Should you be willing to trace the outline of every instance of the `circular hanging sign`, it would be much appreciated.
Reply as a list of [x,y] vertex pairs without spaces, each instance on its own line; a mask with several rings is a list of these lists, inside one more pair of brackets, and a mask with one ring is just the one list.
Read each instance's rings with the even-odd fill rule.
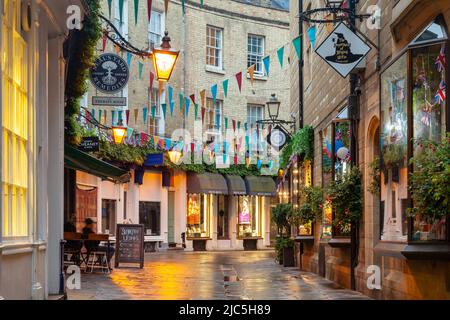
[[290,138],[288,134],[284,129],[279,126],[276,126],[276,127],[272,129],[270,134],[268,137],[268,141],[271,146],[279,150],[281,150],[290,140]]
[[107,53],[99,56],[95,61],[93,66],[90,71],[90,79],[93,85],[100,91],[104,93],[115,93],[123,89],[127,85],[129,78],[129,69],[127,63],[119,56],[115,54]]

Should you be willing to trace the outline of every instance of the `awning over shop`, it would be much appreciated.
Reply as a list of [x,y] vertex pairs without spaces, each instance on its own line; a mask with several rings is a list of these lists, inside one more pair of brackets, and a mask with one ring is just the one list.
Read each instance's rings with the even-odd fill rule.
[[227,183],[225,179],[222,175],[218,174],[208,173],[199,174],[193,173],[189,173],[187,177],[187,193],[194,194],[198,193],[211,194],[223,194],[225,195],[229,193]]
[[276,196],[276,186],[275,182],[272,177],[264,176],[249,176],[245,178],[245,182],[247,190],[247,195],[264,196]]
[[112,181],[118,183],[125,183],[130,181],[130,174],[129,172],[98,159],[69,145],[65,144],[64,149],[64,157],[65,167],[71,169],[85,172],[101,178],[103,179]]
[[229,194],[232,195],[245,195],[248,193],[247,192],[244,179],[239,176],[233,175],[228,175],[227,174],[226,179],[228,186]]

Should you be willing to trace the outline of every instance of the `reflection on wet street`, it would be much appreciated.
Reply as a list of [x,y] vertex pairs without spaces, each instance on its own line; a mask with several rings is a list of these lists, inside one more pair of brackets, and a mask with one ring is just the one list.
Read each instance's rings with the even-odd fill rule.
[[180,299],[191,300],[211,299],[215,300],[230,299],[292,300],[341,299],[363,299],[367,298],[359,293],[343,289],[333,283],[314,274],[301,272],[296,268],[285,268],[275,263],[273,251],[239,252],[189,252],[171,251],[146,254],[144,270],[132,267],[115,269],[110,275],[100,273],[92,274],[82,273],[81,290],[69,290],[68,295],[69,299],[92,300],[122,300],[127,299],[176,300]]

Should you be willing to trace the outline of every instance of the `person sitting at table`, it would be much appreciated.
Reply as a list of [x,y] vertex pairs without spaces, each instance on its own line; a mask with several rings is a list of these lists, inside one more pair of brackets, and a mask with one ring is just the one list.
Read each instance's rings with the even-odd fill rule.
[[[85,247],[89,255],[90,252],[95,251],[106,252],[107,256],[108,264],[110,264],[110,259],[114,256],[115,250],[111,245],[100,245],[100,241],[91,240],[89,241],[85,241]],[[90,218],[86,218],[88,219],[85,219],[85,227],[82,229],[83,237],[88,240],[89,234],[95,234],[94,227],[95,222]]]
[[[76,264],[79,265],[80,261],[80,257],[79,253],[82,247],[82,243],[81,241],[73,240],[66,240],[65,244],[64,245],[65,251],[68,252],[72,253],[71,256],[70,260]],[[64,232],[72,233],[76,233],[76,227],[72,220],[70,220],[65,223],[64,228]]]

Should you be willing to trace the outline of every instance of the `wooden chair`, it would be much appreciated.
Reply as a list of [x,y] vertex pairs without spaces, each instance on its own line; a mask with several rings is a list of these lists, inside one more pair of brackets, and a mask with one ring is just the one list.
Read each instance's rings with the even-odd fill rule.
[[[95,268],[101,269],[102,272],[106,273],[110,273],[110,267],[108,259],[108,251],[103,251],[93,250],[88,252],[87,265],[87,269],[90,268],[91,274]],[[108,248],[109,246],[109,235],[97,234],[89,234],[87,239],[84,241],[104,241],[108,242]]]
[[81,260],[82,237],[82,233],[70,232],[64,232],[64,240],[67,241],[64,250],[64,265],[81,265]]

